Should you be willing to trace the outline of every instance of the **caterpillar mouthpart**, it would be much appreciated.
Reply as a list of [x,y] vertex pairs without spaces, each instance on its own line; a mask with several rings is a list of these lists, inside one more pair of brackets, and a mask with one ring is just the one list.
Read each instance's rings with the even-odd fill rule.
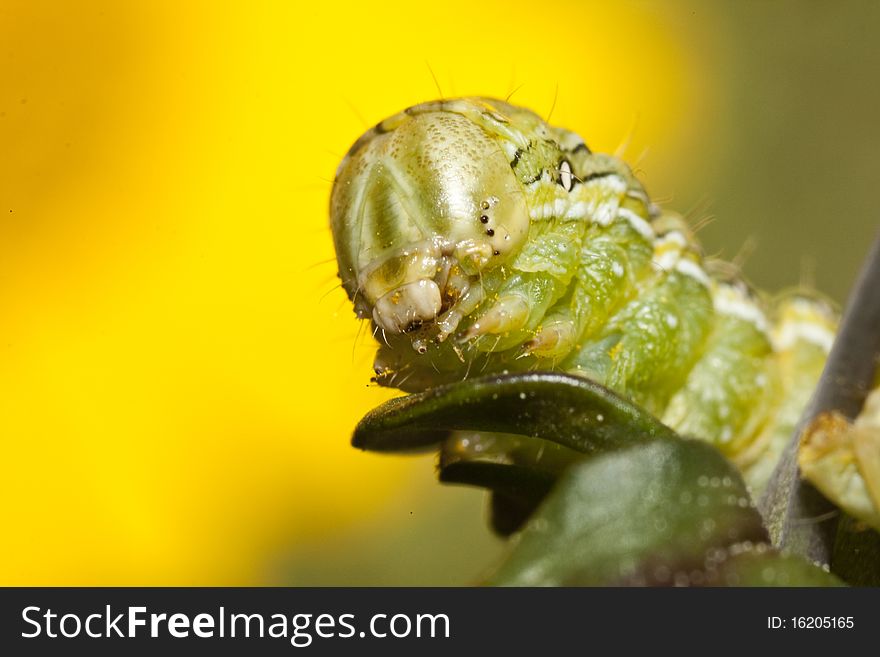
[[403,285],[384,295],[377,300],[373,309],[373,319],[376,324],[387,331],[398,333],[412,332],[418,329],[426,322],[434,320],[440,311],[442,305],[440,288],[433,280],[422,279]]

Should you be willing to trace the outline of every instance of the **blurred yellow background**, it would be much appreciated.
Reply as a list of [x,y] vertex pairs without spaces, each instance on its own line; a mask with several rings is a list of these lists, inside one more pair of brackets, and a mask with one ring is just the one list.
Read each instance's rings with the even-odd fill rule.
[[336,281],[326,212],[330,186],[339,158],[365,127],[415,102],[442,94],[507,96],[583,134],[593,150],[613,150],[632,132],[627,154],[654,195],[695,217],[721,215],[704,233],[708,250],[733,256],[751,235],[759,247],[746,268],[756,283],[772,287],[799,282],[805,256],[820,287],[842,301],[877,222],[873,201],[878,147],[876,9],[869,3],[851,3],[846,11],[821,5],[681,2],[451,1],[442,3],[142,2],[0,0],[0,526],[0,584],[460,584],[473,580],[502,550],[484,527],[481,493],[436,486],[431,456],[405,458],[361,454],[347,443],[353,426],[364,413],[394,393],[368,386],[372,353]]

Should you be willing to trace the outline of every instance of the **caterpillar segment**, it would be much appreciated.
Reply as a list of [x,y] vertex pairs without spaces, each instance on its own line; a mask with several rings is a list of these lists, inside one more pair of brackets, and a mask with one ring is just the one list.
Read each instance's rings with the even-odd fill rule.
[[764,305],[745,284],[739,281],[715,280],[712,287],[714,321],[698,359],[688,373],[683,385],[675,392],[665,409],[661,419],[684,435],[704,436],[728,456],[738,454],[751,442],[770,413],[770,403],[778,391],[771,368],[773,351]]
[[778,459],[791,437],[820,377],[832,345],[837,325],[837,314],[826,300],[813,291],[797,290],[781,294],[774,301],[770,334],[773,347],[771,370],[775,392],[772,396],[773,404],[764,426],[758,433],[751,444],[732,455],[733,459],[740,467],[748,484],[755,490],[763,490]]
[[644,406],[680,433],[710,441],[739,464],[753,489],[761,490],[817,380],[834,335],[836,317],[820,298],[799,292],[769,301],[750,290],[728,267],[708,266],[693,234],[680,216],[658,210],[628,167],[616,157],[593,153],[575,133],[548,125],[533,112],[492,99],[464,98],[419,104],[379,124],[357,140],[339,166],[331,198],[331,223],[342,282],[359,317],[372,319],[379,346],[374,368],[376,382],[411,392],[481,374],[551,369],[593,378]]
[[563,369],[592,378],[623,394],[657,414],[661,413],[671,395],[681,384],[701,348],[710,325],[712,302],[709,279],[701,268],[699,254],[685,232],[685,226],[677,216],[665,215],[655,223],[660,232],[655,235],[653,259],[631,298],[616,312],[612,314],[596,335],[588,337],[582,346],[564,362]]

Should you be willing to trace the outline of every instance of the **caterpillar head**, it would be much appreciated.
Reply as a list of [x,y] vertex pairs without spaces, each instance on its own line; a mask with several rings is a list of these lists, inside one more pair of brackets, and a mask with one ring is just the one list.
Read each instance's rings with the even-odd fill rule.
[[331,197],[331,223],[342,282],[360,318],[370,318],[388,335],[410,333],[417,350],[425,350],[425,328],[434,327],[434,338],[445,339],[463,316],[456,310],[476,282],[518,252],[529,231],[529,209],[511,160],[530,138],[529,129],[544,123],[532,113],[476,98],[433,102],[413,107],[378,124],[355,143],[339,166]]

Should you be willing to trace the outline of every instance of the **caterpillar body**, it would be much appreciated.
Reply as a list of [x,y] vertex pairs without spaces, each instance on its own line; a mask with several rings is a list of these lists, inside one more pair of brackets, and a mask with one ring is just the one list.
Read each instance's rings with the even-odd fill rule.
[[589,377],[642,405],[678,432],[710,441],[740,466],[749,485],[757,492],[763,488],[816,383],[833,340],[837,318],[830,305],[813,292],[797,291],[770,298],[749,288],[732,266],[705,259],[694,235],[682,217],[657,208],[624,161],[591,151],[578,134],[550,125],[533,112],[498,100],[475,97],[434,101],[414,106],[377,124],[355,142],[339,166],[331,195],[330,214],[340,278],[359,318],[371,320],[379,346],[375,363],[376,382],[411,392],[481,374],[551,369]]

